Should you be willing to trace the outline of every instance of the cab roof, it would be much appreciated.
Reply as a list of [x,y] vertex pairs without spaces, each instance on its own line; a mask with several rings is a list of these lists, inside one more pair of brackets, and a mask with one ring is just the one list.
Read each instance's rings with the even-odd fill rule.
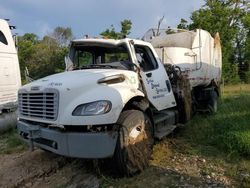
[[126,43],[130,43],[128,42],[131,41],[131,40],[137,43],[143,44],[143,43],[147,44],[149,43],[141,40],[140,40],[128,38],[120,39],[111,39],[95,38],[89,38],[85,39],[75,39],[71,41],[72,46],[73,45],[80,44],[97,44],[110,45],[114,45],[114,46]]

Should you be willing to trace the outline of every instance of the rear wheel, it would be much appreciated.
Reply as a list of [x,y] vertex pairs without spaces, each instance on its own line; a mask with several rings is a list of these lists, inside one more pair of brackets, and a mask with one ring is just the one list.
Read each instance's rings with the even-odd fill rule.
[[154,141],[153,138],[153,131],[151,122],[149,118],[143,112],[136,110],[129,110],[121,113],[118,123],[121,127],[120,127],[116,150],[113,159],[115,162],[117,170],[122,174],[120,175],[131,176],[141,171],[148,166],[149,160],[151,156]]

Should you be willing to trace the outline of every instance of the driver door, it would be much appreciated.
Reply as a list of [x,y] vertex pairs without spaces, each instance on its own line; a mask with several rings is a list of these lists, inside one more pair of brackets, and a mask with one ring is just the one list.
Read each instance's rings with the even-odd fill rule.
[[171,84],[169,80],[168,76],[163,65],[162,64],[159,59],[156,59],[157,55],[156,56],[156,52],[152,51],[150,47],[145,45],[137,44],[135,42],[134,46],[135,54],[138,62],[140,66],[140,74],[142,78],[144,87],[146,91],[147,96],[149,100],[156,109],[160,111],[161,110],[169,108],[176,106],[176,102],[173,94]]

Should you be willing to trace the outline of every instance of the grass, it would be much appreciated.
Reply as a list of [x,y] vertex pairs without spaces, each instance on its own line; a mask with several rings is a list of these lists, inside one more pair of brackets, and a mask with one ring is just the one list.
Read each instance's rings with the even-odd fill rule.
[[[222,96],[217,113],[212,115],[200,115],[196,116],[187,124],[186,128],[183,132],[183,136],[191,142],[191,143],[196,144],[208,146],[213,146],[220,150],[227,152],[230,155],[237,154],[235,155],[250,156],[250,91],[249,94],[244,90],[238,90],[237,94],[235,89],[236,85],[231,87],[226,87],[225,90],[226,94]],[[246,86],[247,89],[250,89],[250,87]]]
[[224,97],[230,95],[228,96],[243,94],[249,94],[250,92],[250,84],[239,84],[237,85],[225,86],[225,87],[220,90],[222,90],[222,94]]
[[16,153],[22,151],[28,147],[24,144],[24,143],[19,137],[15,128],[11,128],[5,131],[5,132],[0,134],[0,154],[7,154]]

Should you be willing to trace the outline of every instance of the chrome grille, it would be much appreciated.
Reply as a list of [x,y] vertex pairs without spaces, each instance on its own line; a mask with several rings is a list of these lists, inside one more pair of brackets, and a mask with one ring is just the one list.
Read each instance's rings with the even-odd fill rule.
[[56,120],[57,118],[58,111],[59,95],[58,91],[54,89],[50,89],[39,92],[30,92],[20,91],[18,95],[19,113],[23,116],[41,119],[48,120]]

